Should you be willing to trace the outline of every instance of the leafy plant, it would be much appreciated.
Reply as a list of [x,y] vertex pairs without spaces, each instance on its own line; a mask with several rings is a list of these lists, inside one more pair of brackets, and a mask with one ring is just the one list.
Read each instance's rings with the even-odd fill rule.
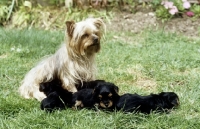
[[159,5],[160,7],[161,1],[160,0],[153,0],[149,3],[151,4],[153,9],[156,9]]
[[3,25],[4,25],[7,18],[8,12],[9,14],[9,10],[8,6],[2,5],[0,7],[0,24]]
[[6,23],[6,21],[8,21],[14,8],[14,6],[15,0],[11,0],[5,1],[7,0],[4,0],[0,1],[0,23],[1,25],[5,25]]
[[191,8],[191,11],[194,12],[195,16],[196,17],[200,17],[200,5],[195,5],[197,4],[193,5]]
[[162,19],[166,20],[172,17],[171,16],[168,12],[169,11],[161,6],[160,6],[156,9],[156,13],[155,11],[157,17],[161,18]]
[[[167,0],[163,0],[160,4],[156,3],[153,3],[153,5],[158,7],[160,8],[155,8],[157,17],[164,19],[169,18],[175,17],[176,16],[181,15],[185,13],[189,16],[193,16],[189,13],[186,13],[186,12],[190,11],[191,6],[190,2],[189,2],[186,0],[173,0],[169,1]],[[158,2],[157,0],[156,2]],[[168,15],[169,14],[171,15]]]

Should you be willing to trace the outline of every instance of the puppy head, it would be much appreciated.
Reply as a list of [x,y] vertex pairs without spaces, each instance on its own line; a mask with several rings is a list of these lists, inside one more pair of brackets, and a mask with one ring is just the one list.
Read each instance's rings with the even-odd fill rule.
[[62,85],[62,84],[60,80],[56,78],[51,81],[49,82],[40,83],[39,90],[40,92],[44,92],[44,94],[48,96],[50,93],[55,91],[63,87],[61,87]]
[[113,83],[105,82],[99,82],[95,88],[94,87],[94,91],[93,93],[97,102],[98,102],[100,107],[103,108],[111,108],[114,104],[114,103],[119,96],[118,93],[119,90],[117,86],[116,87]]
[[67,36],[68,40],[67,44],[67,48],[69,52],[69,54],[78,55],[78,56],[91,55],[99,51],[100,49],[100,40],[105,29],[105,25],[102,19],[98,18],[88,18],[88,19],[76,23],[73,21],[68,21],[66,22],[67,30]]
[[162,92],[158,95],[162,96],[167,103],[171,108],[173,107],[177,107],[179,104],[179,98],[177,94],[173,92]]
[[64,109],[65,107],[65,106],[60,99],[60,98],[57,92],[53,92],[49,94],[49,96],[41,101],[41,105],[40,106],[42,110],[45,110],[51,112],[56,109]]

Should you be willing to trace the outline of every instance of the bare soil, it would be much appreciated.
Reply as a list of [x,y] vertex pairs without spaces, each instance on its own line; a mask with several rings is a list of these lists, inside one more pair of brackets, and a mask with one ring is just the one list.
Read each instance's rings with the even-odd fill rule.
[[149,28],[154,29],[164,29],[165,31],[182,34],[189,37],[196,37],[200,36],[200,18],[196,18],[196,19],[189,17],[185,16],[177,18],[173,18],[167,21],[163,22],[162,21],[161,19],[156,18],[155,13],[153,12],[138,12],[134,14],[132,13],[123,12],[121,13],[117,13],[111,21],[111,22],[112,23],[107,25],[107,29],[110,31],[118,31],[116,32],[122,31],[126,31],[134,33],[139,33],[145,29]]

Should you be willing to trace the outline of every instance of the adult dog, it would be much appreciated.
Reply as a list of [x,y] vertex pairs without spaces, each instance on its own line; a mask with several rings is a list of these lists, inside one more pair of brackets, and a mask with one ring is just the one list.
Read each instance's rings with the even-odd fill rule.
[[96,66],[94,61],[96,53],[100,50],[100,40],[105,29],[105,25],[102,19],[98,18],[89,18],[81,22],[68,21],[66,22],[67,30],[66,37],[66,41],[56,53],[47,58],[43,60],[37,65],[28,72],[22,82],[22,84],[19,88],[20,95],[27,99],[31,98],[35,98],[40,101],[46,97],[44,93],[39,91],[39,84],[45,82],[49,82],[55,78],[59,78],[62,82],[62,87],[67,90],[73,92],[77,91],[75,84],[84,81],[90,81],[95,79]]

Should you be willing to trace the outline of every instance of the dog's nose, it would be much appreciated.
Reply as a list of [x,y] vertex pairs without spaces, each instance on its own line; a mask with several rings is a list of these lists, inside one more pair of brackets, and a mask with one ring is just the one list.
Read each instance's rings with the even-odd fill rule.
[[105,106],[108,107],[109,105],[109,103],[105,103]]
[[94,37],[93,39],[93,43],[96,44],[98,44],[98,37]]

